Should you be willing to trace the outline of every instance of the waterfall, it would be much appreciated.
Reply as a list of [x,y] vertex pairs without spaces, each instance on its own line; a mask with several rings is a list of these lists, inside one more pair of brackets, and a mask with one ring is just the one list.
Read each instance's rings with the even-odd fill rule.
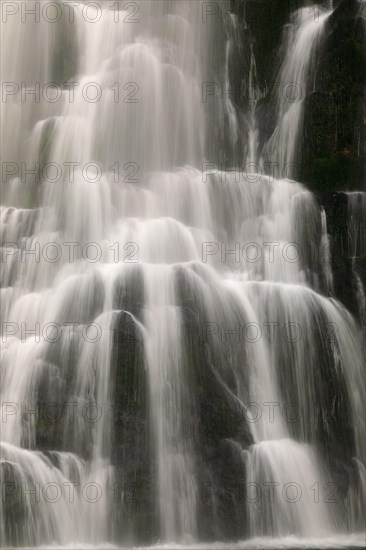
[[[224,81],[225,91],[230,91],[231,89],[229,70],[230,60],[230,56],[232,53],[234,42],[240,40],[235,15],[230,13],[227,19],[227,38],[225,48],[225,76]],[[238,118],[236,110],[230,93],[225,93],[225,108],[228,121],[229,134],[231,143],[231,151],[234,156],[235,150],[236,149],[239,137]]]
[[258,100],[260,100],[262,95],[258,85],[258,80],[255,56],[254,57],[253,46],[251,45],[250,67],[249,76],[249,91],[251,104],[251,108],[248,139],[249,143],[249,149],[247,157],[247,165],[254,165],[258,159],[258,143],[259,131],[257,126],[256,113],[256,108]]
[[153,266],[146,274],[147,312],[146,324],[148,335],[146,342],[146,360],[150,381],[151,411],[159,480],[158,495],[160,511],[161,535],[165,540],[175,540],[177,536],[193,541],[196,536],[196,508],[197,490],[195,479],[193,458],[188,439],[185,436],[184,424],[188,415],[190,402],[189,389],[182,363],[182,333],[180,308],[175,302],[176,292],[170,266]]
[[[256,163],[259,157],[277,159],[281,167],[295,162],[300,145],[304,101],[291,102],[280,92],[294,82],[305,96],[328,11],[314,20],[314,11],[304,8],[292,15],[275,103],[276,129],[262,152],[258,108],[262,96],[253,42],[246,53],[249,88],[255,92],[248,112],[243,113],[217,83],[221,76],[224,91],[230,86],[230,62],[239,28],[227,2],[176,0],[88,3],[59,0],[51,16],[39,2],[27,2],[27,9],[40,10],[40,19],[15,9],[3,29],[2,80],[8,83],[2,108],[3,168],[3,203],[0,214],[3,263],[1,274],[2,326],[1,407],[1,540],[9,547],[157,547],[209,545],[222,548],[236,539],[238,545],[304,546],[310,540],[319,547],[337,535],[349,545],[361,546],[366,499],[364,402],[366,386],[360,325],[335,297],[326,217],[316,198],[302,183],[272,175],[225,169],[205,154],[214,150],[227,120],[230,137],[227,149],[234,156],[241,147],[241,162]],[[350,197],[348,230],[363,255],[365,244],[359,198]],[[209,102],[210,96],[221,105],[216,111]]]
[[314,5],[299,10],[294,13],[285,37],[285,48],[286,52],[276,85],[277,119],[275,130],[265,146],[263,155],[265,159],[275,163],[275,174],[280,175],[289,173],[296,180],[296,169],[299,165],[299,155],[301,143],[301,132],[303,121],[305,99],[310,85],[309,78],[316,65],[316,56],[324,27],[325,22],[331,11],[322,12],[318,6]]

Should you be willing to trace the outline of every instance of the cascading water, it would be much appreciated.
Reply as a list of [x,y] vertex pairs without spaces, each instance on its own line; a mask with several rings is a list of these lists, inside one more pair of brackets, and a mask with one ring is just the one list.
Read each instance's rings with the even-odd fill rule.
[[322,12],[317,5],[300,9],[293,14],[293,19],[289,27],[285,38],[286,46],[286,53],[276,86],[277,108],[277,123],[274,131],[264,149],[264,158],[275,163],[275,173],[280,176],[288,173],[293,175],[296,171],[301,142],[300,138],[304,112],[304,102],[309,86],[309,77],[314,67],[318,44],[324,28],[324,24],[331,11]]
[[[2,323],[1,536],[5,546],[80,545],[192,544],[250,539],[268,537],[273,548],[280,544],[300,545],[313,538],[318,546],[336,534],[348,544],[362,545],[366,496],[364,420],[365,374],[362,362],[361,333],[357,323],[341,304],[318,293],[324,278],[327,293],[333,293],[326,220],[313,195],[302,184],[265,175],[207,168],[205,155],[217,138],[217,130],[228,115],[233,150],[240,140],[246,143],[247,161],[259,163],[259,128],[256,121],[257,96],[243,129],[235,107],[225,94],[225,107],[212,114],[203,98],[218,91],[206,75],[223,75],[225,86],[229,81],[229,60],[237,27],[225,1],[213,12],[206,1],[164,0],[124,3],[60,3],[62,17],[57,23],[25,17],[15,10],[4,26],[2,58],[3,81],[42,89],[40,102],[32,102],[21,87],[8,87],[2,129],[6,167],[1,215],[3,266],[1,278]],[[306,9],[297,13],[279,78],[280,87],[296,82],[305,94],[311,64],[327,13],[315,21]],[[293,162],[299,142],[303,105],[282,100],[277,103],[277,129],[264,149],[282,165]],[[248,51],[250,87],[259,90],[253,44]],[[216,44],[223,55],[212,53]]]

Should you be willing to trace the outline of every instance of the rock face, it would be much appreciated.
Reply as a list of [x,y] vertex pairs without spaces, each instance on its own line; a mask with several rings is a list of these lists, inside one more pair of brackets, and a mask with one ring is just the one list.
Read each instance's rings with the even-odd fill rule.
[[325,209],[327,217],[335,295],[352,313],[359,320],[361,327],[365,325],[364,301],[366,284],[365,271],[365,230],[366,208],[364,194],[355,191],[365,191],[366,161],[365,95],[366,91],[366,24],[361,12],[361,4],[356,0],[340,0],[326,23],[327,29],[318,65],[314,70],[314,90],[306,97],[300,178],[318,197]]
[[278,63],[278,47],[280,42],[283,26],[288,22],[290,14],[296,9],[300,7],[300,3],[289,0],[251,0],[247,1],[239,0],[232,0],[232,10],[241,18],[245,19],[246,25],[246,34],[249,34],[249,38],[253,45],[255,53],[259,80],[265,85],[270,87],[274,74],[274,70]]
[[361,18],[360,3],[355,0],[349,0],[340,2],[326,23],[327,32],[318,66],[315,70],[315,84],[313,90],[306,99],[303,141],[303,154],[300,179],[316,192],[346,189],[361,189],[364,181],[366,156],[364,114],[365,92],[365,21]]
[[[304,101],[304,118],[299,155],[296,160],[297,168],[296,179],[307,185],[316,195],[326,211],[336,297],[362,321],[359,305],[361,288],[366,286],[364,252],[359,249],[351,251],[353,238],[361,239],[361,234],[352,237],[349,233],[350,213],[347,191],[365,191],[366,165],[366,127],[365,122],[366,68],[366,25],[364,8],[358,0],[339,0],[333,2],[334,10],[325,23],[326,28],[316,64],[311,69],[311,85]],[[315,10],[313,2],[252,0],[232,0],[231,7],[241,23],[244,48],[252,47],[256,59],[258,88],[262,91],[256,109],[260,140],[259,151],[275,129],[276,119],[273,107],[274,87],[282,59],[281,44],[286,25],[296,10],[307,5]],[[234,82],[248,83],[248,60],[242,63],[246,68],[236,65],[236,75],[231,75]],[[243,92],[237,107],[248,111],[247,97]],[[325,1],[319,4],[328,9],[332,3]],[[360,210],[366,209],[363,201]]]
[[25,545],[30,542],[27,539],[27,510],[18,488],[19,478],[15,464],[5,461],[0,462],[0,475],[2,483],[2,498],[3,502],[2,511],[3,516],[2,521],[4,530],[2,535],[7,542],[11,545]]
[[[248,535],[245,456],[254,443],[244,402],[248,390],[251,359],[245,342],[227,339],[205,330],[208,325],[243,326],[247,322],[234,298],[225,298],[225,308],[203,276],[198,284],[183,264],[176,264],[174,274],[182,336],[182,382],[188,387],[182,434],[189,442],[199,491],[197,508],[198,540],[239,540]],[[363,188],[366,160],[364,114],[365,32],[357,0],[339,0],[327,24],[327,33],[312,78],[314,83],[306,98],[299,180],[307,184],[326,211],[334,280],[334,294],[366,328],[366,194],[354,191]],[[143,334],[146,281],[142,266],[138,266],[116,281],[112,298],[114,315],[110,364],[111,441],[110,464],[114,476],[110,510],[111,542],[150,544],[158,541],[161,520],[157,503],[157,466],[154,457],[149,380]],[[326,456],[346,498],[349,470],[355,447],[353,419],[348,400],[344,373],[338,364],[338,355],[320,329],[327,321],[324,311],[314,306],[306,321],[318,329],[308,336],[307,373],[315,382],[315,429],[310,439]],[[247,90],[251,48],[256,56],[258,87],[264,92],[258,103],[258,123],[262,128],[260,140],[266,140],[274,129],[275,117],[271,100],[281,56],[279,51],[283,29],[294,10],[304,5],[304,0],[231,0],[230,9],[239,16],[238,31],[243,34],[243,51],[236,45],[232,54],[237,60],[230,68],[237,89]],[[41,451],[53,465],[59,451],[75,453],[84,461],[90,461],[93,451],[90,424],[76,441],[64,415],[64,404],[73,401],[79,349],[73,345],[63,348],[60,342],[50,350],[37,371],[37,390],[34,394],[36,413],[29,418],[24,446]],[[79,327],[93,321],[103,313],[104,286],[96,275],[78,285],[63,308],[61,322],[72,318]],[[6,540],[11,544],[28,545],[26,508],[12,489],[19,479],[12,463],[4,460],[0,465],[0,473],[9,490],[4,521]],[[279,384],[286,403],[294,402],[299,383],[296,375],[297,347],[290,358],[287,341],[278,343]],[[311,227],[305,227],[298,238],[300,248],[307,249],[307,242],[321,242],[321,218]],[[59,82],[73,74],[72,55],[63,60],[61,49],[55,60]],[[54,119],[45,124],[41,145],[41,164],[47,162]],[[305,264],[318,274],[322,259],[310,250]],[[243,94],[234,99],[235,108],[247,112],[249,98]],[[206,290],[215,306],[210,315],[203,300]],[[302,427],[293,425],[291,435],[301,442],[303,436]],[[63,414],[57,422],[48,408],[50,403]],[[273,293],[267,301],[280,309],[282,303]],[[233,155],[242,160],[243,147],[240,141]],[[283,305],[280,319],[289,318],[287,309]],[[274,313],[267,307],[266,320]],[[81,311],[77,303],[87,304]],[[92,356],[88,370],[93,370]],[[306,416],[305,425],[312,421]]]
[[115,482],[116,491],[115,496],[116,506],[113,507],[113,514],[120,520],[113,523],[121,529],[114,534],[115,540],[121,540],[122,535],[143,541],[147,541],[154,538],[157,526],[154,508],[149,438],[149,431],[147,405],[147,390],[146,373],[144,365],[143,342],[139,329],[132,319],[130,314],[123,311],[118,316],[114,325],[113,351],[111,361],[113,388],[113,427],[112,460],[116,473]]
[[190,390],[192,394],[191,417],[188,422],[188,433],[194,434],[195,462],[200,490],[198,505],[200,539],[207,540],[239,539],[247,534],[244,491],[245,477],[244,459],[242,449],[246,449],[254,442],[247,421],[246,412],[235,398],[235,381],[232,373],[236,372],[240,359],[245,365],[245,346],[229,343],[225,344],[217,337],[206,334],[205,327],[210,324],[206,313],[200,305],[199,292],[186,277],[184,271],[178,271],[177,276],[184,327],[185,354],[184,360],[188,375]]
[[335,295],[360,321],[364,325],[365,321],[362,309],[362,290],[360,283],[366,288],[365,256],[366,206],[366,196],[364,192],[355,192],[351,193],[341,192],[321,193],[321,199],[326,211],[328,223],[328,229],[331,239],[332,265]]
[[365,95],[366,89],[365,69],[366,65],[366,26],[361,4],[356,0],[340,0],[326,23],[327,30],[318,65],[314,70],[314,90],[306,97],[300,179],[318,196],[326,211],[330,238],[335,295],[359,320],[362,325],[365,321],[362,303],[366,286],[365,271],[363,267],[365,263],[364,239],[366,211],[366,205],[362,193],[352,195],[347,192],[365,191],[366,159]]

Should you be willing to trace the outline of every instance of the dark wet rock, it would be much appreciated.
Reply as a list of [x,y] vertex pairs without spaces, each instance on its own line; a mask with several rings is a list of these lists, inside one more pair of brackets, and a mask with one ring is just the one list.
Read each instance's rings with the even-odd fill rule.
[[[206,540],[236,539],[245,536],[247,531],[244,490],[243,486],[245,475],[244,452],[253,442],[247,419],[247,413],[243,404],[236,395],[237,391],[235,373],[246,371],[244,346],[234,341],[222,341],[220,333],[212,335],[211,330],[218,320],[209,318],[197,288],[181,269],[177,274],[178,285],[183,319],[184,363],[192,397],[190,416],[187,422],[188,435],[193,441],[199,493],[198,508],[200,538]],[[222,310],[221,322],[229,321]]]
[[114,292],[114,302],[113,307],[118,310],[122,310],[130,313],[141,320],[142,311],[141,311],[144,305],[144,279],[142,269],[137,265],[135,266],[131,266],[127,269],[122,270],[121,274],[116,280]]
[[355,275],[358,274],[364,287],[366,288],[366,275],[364,269],[362,268],[364,255],[361,245],[364,240],[366,219],[361,210],[362,205],[360,203],[360,212],[357,220],[353,220],[359,224],[351,226],[351,213],[349,203],[349,194],[342,192],[336,193],[322,193],[320,199],[325,209],[327,217],[327,227],[330,238],[332,265],[335,295],[352,313],[357,318],[359,314],[357,289],[358,282]]
[[365,26],[360,15],[360,4],[355,0],[341,0],[326,22],[326,29],[317,67],[314,72],[315,84],[305,100],[305,109],[301,173],[300,178],[315,192],[355,189],[361,188],[364,180],[366,157],[364,113],[365,67],[366,62],[365,41]]
[[115,485],[113,510],[115,530],[113,536],[116,541],[125,540],[138,541],[145,544],[157,535],[158,525],[154,471],[154,466],[151,456],[152,445],[149,424],[147,377],[145,367],[143,341],[140,329],[129,313],[122,311],[115,319],[113,331],[113,347],[111,364],[112,398],[112,455],[111,460],[115,470]]
[[35,543],[29,537],[29,518],[26,503],[23,495],[20,476],[15,465],[10,462],[3,460],[0,464],[0,476],[2,492],[2,524],[4,528],[1,539],[3,544],[11,546],[24,546]]

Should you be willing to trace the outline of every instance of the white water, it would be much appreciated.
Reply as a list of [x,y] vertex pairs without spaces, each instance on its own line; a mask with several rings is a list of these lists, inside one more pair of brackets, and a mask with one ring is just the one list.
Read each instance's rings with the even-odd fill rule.
[[[64,168],[57,183],[28,176],[23,183],[18,174],[6,180],[1,221],[2,238],[10,253],[1,273],[4,329],[2,352],[2,476],[30,489],[52,483],[63,490],[56,505],[25,493],[19,523],[3,502],[1,525],[6,544],[20,546],[109,544],[121,525],[119,544],[135,545],[139,540],[140,516],[136,513],[137,530],[131,536],[128,519],[114,516],[113,485],[121,468],[127,478],[129,465],[117,464],[113,455],[111,406],[114,389],[111,367],[114,344],[110,327],[125,309],[142,337],[147,388],[149,442],[147,458],[153,472],[153,504],[158,534],[148,542],[192,544],[204,540],[199,512],[202,472],[211,468],[200,456],[199,410],[201,395],[195,389],[187,359],[185,308],[200,319],[199,336],[207,323],[215,326],[215,336],[206,342],[211,373],[230,402],[249,410],[248,404],[284,406],[294,401],[303,413],[295,426],[279,414],[254,421],[255,412],[249,412],[250,445],[232,441],[241,461],[242,479],[263,488],[263,483],[298,484],[304,493],[296,504],[282,497],[256,505],[246,503],[242,518],[249,517],[247,537],[295,537],[328,541],[337,531],[345,536],[363,528],[360,519],[365,508],[365,493],[348,484],[350,506],[325,502],[324,485],[333,479],[333,431],[319,435],[319,419],[331,413],[328,406],[342,387],[349,423],[341,434],[351,431],[354,444],[351,457],[361,478],[365,453],[363,407],[365,383],[358,327],[341,305],[316,293],[320,259],[328,250],[325,222],[312,195],[299,183],[252,174],[245,178],[237,172],[202,173],[205,145],[214,138],[201,95],[206,63],[221,22],[201,23],[202,2],[140,2],[139,23],[135,23],[114,22],[115,14],[105,2],[100,21],[92,25],[84,20],[82,4],[75,8],[75,22],[56,25],[23,23],[15,15],[4,28],[2,64],[6,80],[31,84],[53,81],[56,48],[70,51],[73,63],[66,77],[79,82],[73,103],[66,88],[59,102],[22,103],[17,94],[9,101],[3,121],[4,158],[34,164],[47,159]],[[302,11],[298,28],[294,28],[278,81],[298,82],[306,90],[308,70],[326,14],[316,25]],[[55,403],[98,404],[104,414],[95,423],[67,414],[59,419],[57,448],[37,449],[41,413],[21,414],[22,404],[31,411],[41,399]],[[281,99],[278,104],[278,127],[269,145],[283,163],[293,161],[301,125],[302,103],[289,106]],[[58,262],[27,256],[7,243],[44,250],[48,242],[57,243],[63,254]],[[258,132],[254,102],[249,125],[248,159],[258,161]],[[213,68],[227,80],[231,38],[223,37],[224,60],[213,58]],[[94,104],[84,100],[82,86],[95,81],[103,88],[103,98]],[[236,338],[238,329],[249,324],[261,327],[262,337],[251,342]],[[240,130],[233,103],[226,102],[234,144]],[[91,262],[80,253],[86,243],[97,243],[102,256]],[[89,483],[100,489],[102,498],[90,503],[80,489]],[[97,182],[92,169],[87,179],[82,169],[89,162],[99,162],[104,171]],[[283,338],[282,330],[294,322],[301,329],[301,339]],[[102,334],[95,343],[85,338],[85,328],[93,321]],[[138,103],[115,102],[112,87],[118,81],[122,98],[137,98]],[[251,50],[249,72],[253,89],[257,78],[254,54]],[[64,485],[71,482],[79,483],[72,502]],[[236,333],[226,341],[217,329],[222,325]],[[78,163],[72,182],[64,162]],[[281,328],[272,341],[266,330],[269,324]],[[319,502],[315,502],[309,486],[320,484]],[[71,262],[65,243],[78,243]],[[328,394],[323,385],[334,379],[335,389]],[[122,287],[125,299],[121,305],[115,297]],[[72,339],[64,326],[75,323]],[[63,327],[61,337],[51,342],[58,327]],[[196,362],[193,369],[208,369],[207,364]],[[114,243],[121,245],[116,261]],[[330,285],[331,275],[326,265],[326,279]],[[17,51],[12,50],[17,35]]]

